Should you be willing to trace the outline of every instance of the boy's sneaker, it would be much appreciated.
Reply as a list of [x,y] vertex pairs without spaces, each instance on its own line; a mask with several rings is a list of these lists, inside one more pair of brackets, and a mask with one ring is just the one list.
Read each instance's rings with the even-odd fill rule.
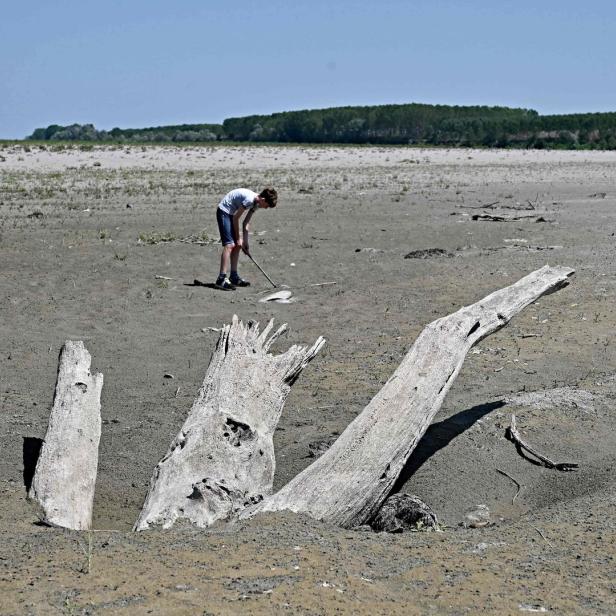
[[251,283],[245,280],[238,276],[236,277],[232,277],[230,280],[231,284],[237,287],[246,287],[250,286]]
[[235,286],[231,283],[229,279],[225,277],[225,278],[218,278],[215,284],[216,288],[220,289],[221,290],[230,291],[235,290]]

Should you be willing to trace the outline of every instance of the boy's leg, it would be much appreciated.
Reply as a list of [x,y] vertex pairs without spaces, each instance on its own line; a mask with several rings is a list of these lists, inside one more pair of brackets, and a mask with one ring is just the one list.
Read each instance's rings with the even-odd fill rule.
[[219,276],[226,277],[228,272],[229,272],[230,262],[231,261],[230,256],[232,254],[233,246],[229,245],[223,247],[221,252],[220,265],[220,272]]
[[234,246],[230,254],[230,261],[231,271],[237,273],[238,267],[239,258],[241,250],[241,247],[237,246]]
[[230,282],[235,286],[250,286],[249,282],[244,280],[239,276],[238,271],[238,265],[241,248],[242,247],[236,246],[231,253],[230,259],[231,273]]
[[230,289],[234,288],[228,281],[227,275],[230,265],[232,252],[235,247],[233,239],[231,216],[217,209],[217,221],[222,244],[223,246],[220,259],[220,269],[216,284],[219,288]]
[[233,247],[233,245],[227,245],[223,247],[221,254],[220,272],[215,284],[215,286],[223,290],[234,290],[235,286],[230,282],[227,273],[229,269],[230,257]]

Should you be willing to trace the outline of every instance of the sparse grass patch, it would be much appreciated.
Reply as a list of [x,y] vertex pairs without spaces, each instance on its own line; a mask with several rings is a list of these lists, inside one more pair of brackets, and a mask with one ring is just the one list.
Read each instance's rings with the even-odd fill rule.
[[207,245],[212,244],[217,242],[217,238],[209,236],[205,229],[196,234],[188,236],[182,238],[178,238],[180,242],[202,245]]
[[151,232],[147,233],[140,233],[138,239],[138,244],[153,245],[166,242],[170,242],[174,241],[178,238],[174,233],[170,232]]
[[91,530],[87,532],[87,543],[84,544],[78,539],[79,546],[84,554],[84,562],[80,570],[81,573],[88,574],[92,571],[92,553],[93,555],[92,531]]

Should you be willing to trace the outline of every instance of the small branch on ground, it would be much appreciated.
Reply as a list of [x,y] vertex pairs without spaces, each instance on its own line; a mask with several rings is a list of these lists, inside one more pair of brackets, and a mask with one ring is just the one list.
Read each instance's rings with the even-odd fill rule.
[[537,531],[537,532],[551,548],[553,545],[546,537],[542,531],[538,528],[533,526],[532,528]]
[[499,473],[505,476],[515,483],[518,489],[517,490],[516,494],[513,496],[511,505],[512,504],[513,505],[522,488],[521,484],[514,478],[506,472],[498,468],[494,469]]
[[578,463],[556,463],[545,456],[539,453],[523,441],[517,429],[515,415],[512,415],[511,420],[511,425],[506,432],[506,437],[510,440],[515,443],[518,451],[522,457],[528,458],[521,452],[524,450],[536,458],[539,461],[531,460],[533,462],[544,467],[554,469],[565,472],[577,470],[578,466]]
[[537,212],[533,212],[535,213],[513,215],[497,214],[473,214],[471,218],[474,221],[511,222],[509,221],[529,220],[534,219],[534,222],[554,222],[554,220],[541,215]]

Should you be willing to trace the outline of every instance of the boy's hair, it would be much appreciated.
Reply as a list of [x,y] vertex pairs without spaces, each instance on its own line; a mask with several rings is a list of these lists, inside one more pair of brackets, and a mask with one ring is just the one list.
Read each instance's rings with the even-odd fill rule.
[[267,188],[263,189],[258,196],[262,198],[266,201],[270,208],[276,207],[277,201],[277,191],[273,188]]

